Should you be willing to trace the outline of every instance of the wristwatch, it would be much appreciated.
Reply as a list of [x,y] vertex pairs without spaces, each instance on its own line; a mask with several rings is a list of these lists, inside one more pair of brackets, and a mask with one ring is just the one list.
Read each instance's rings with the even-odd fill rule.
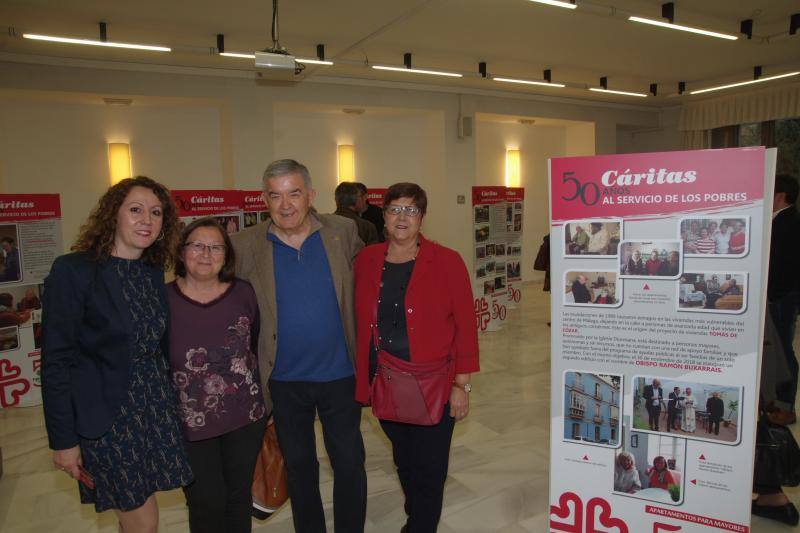
[[464,390],[464,392],[469,393],[471,392],[472,388],[470,383],[468,383],[461,385],[455,382],[453,382],[453,386],[460,389]]

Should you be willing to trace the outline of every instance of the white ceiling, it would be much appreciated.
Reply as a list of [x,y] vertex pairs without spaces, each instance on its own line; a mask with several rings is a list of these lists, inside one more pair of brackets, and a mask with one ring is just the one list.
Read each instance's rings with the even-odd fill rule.
[[[316,43],[325,43],[327,59],[348,61],[331,67],[309,67],[305,76],[387,80],[441,85],[452,88],[498,90],[659,106],[674,105],[692,97],[675,98],[679,81],[686,81],[688,90],[751,78],[754,65],[763,65],[765,75],[800,69],[800,34],[788,37],[789,16],[800,11],[799,0],[677,0],[676,22],[737,35],[741,19],[754,19],[754,40],[727,41],[628,22],[627,14],[660,18],[660,2],[647,0],[579,0],[575,11],[518,0],[283,0],[280,4],[280,42],[296,56],[314,57]],[[0,25],[14,28],[17,36],[0,36],[0,52],[18,60],[30,55],[252,71],[252,60],[223,58],[212,54],[216,33],[226,34],[226,49],[250,52],[270,46],[271,0],[255,0],[1,0]],[[566,90],[515,86],[472,77],[454,80],[407,74],[378,72],[359,63],[402,65],[404,51],[413,53],[414,66],[476,74],[478,61],[486,61],[491,75],[541,80],[543,68],[552,68],[553,80],[571,84]],[[39,43],[20,38],[22,31],[96,39],[100,20],[108,22],[109,40],[172,46],[174,52],[167,54]],[[643,99],[602,95],[587,92],[584,87],[598,85],[600,76],[608,76],[609,88],[646,93],[650,83],[659,83],[659,97]]]

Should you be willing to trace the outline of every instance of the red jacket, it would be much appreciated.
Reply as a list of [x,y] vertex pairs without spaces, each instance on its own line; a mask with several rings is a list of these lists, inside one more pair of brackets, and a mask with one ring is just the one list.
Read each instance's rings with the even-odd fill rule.
[[[426,239],[420,235],[420,247],[406,292],[405,305],[411,361],[430,361],[452,356],[455,362],[454,373],[470,373],[479,371],[478,344],[474,313],[471,283],[465,264],[457,252]],[[369,401],[369,355],[372,330],[376,322],[377,306],[383,265],[388,242],[365,247],[357,257],[354,264],[356,329],[356,400],[366,405]]]

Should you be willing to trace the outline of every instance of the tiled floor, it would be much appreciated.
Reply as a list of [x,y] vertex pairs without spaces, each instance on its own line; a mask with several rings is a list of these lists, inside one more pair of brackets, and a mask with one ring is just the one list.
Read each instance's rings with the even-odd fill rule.
[[[472,411],[467,419],[456,426],[442,520],[440,533],[543,532],[547,530],[548,507],[549,377],[549,297],[535,284],[526,287],[524,305],[510,313],[505,329],[481,337],[482,371],[473,378]],[[52,468],[40,408],[0,410],[0,445],[3,449],[5,474],[0,483],[0,530],[5,533],[30,532],[117,532],[116,521],[111,511],[97,516],[90,506],[80,506],[75,483]],[[367,532],[396,533],[404,521],[401,492],[391,459],[389,444],[374,419],[365,410],[362,426],[367,454],[369,489]],[[173,491],[159,495],[162,533],[188,532],[188,527],[182,492]],[[266,522],[254,522],[254,531],[285,533],[292,532],[290,510],[287,505]],[[323,498],[329,518],[332,489],[330,468],[319,441]],[[794,530],[754,517],[753,528],[754,533],[771,533]],[[790,498],[800,503],[800,489],[789,489]]]

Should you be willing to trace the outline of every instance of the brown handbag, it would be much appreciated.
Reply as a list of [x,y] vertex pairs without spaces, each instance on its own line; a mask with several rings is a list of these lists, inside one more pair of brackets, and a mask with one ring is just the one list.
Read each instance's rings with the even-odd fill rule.
[[266,428],[260,452],[258,456],[253,478],[252,491],[252,517],[263,520],[268,518],[288,500],[287,473],[283,456],[278,441],[274,423]]

